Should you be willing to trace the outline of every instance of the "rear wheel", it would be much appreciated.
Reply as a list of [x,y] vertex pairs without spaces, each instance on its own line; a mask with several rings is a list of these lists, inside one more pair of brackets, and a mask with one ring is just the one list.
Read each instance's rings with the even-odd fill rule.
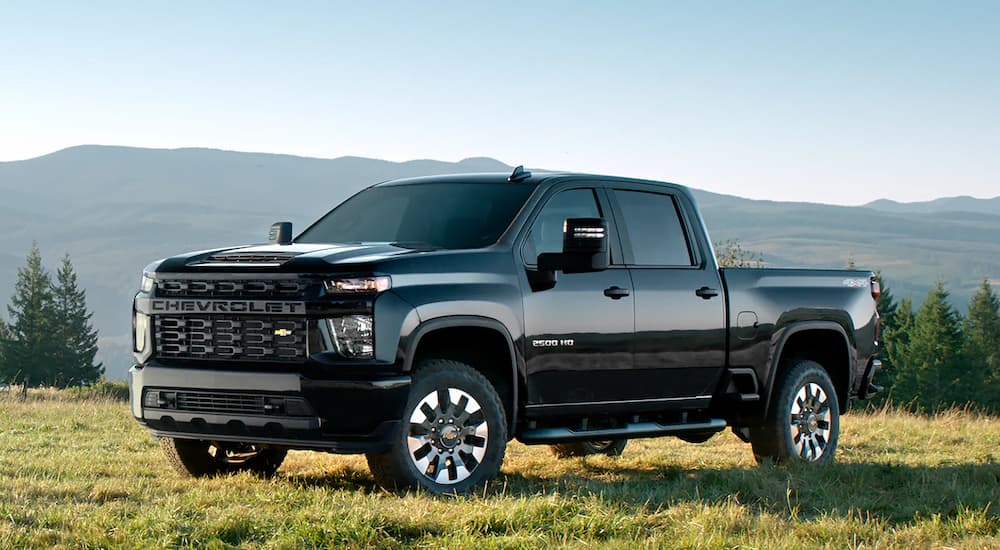
[[436,493],[462,493],[485,484],[499,473],[504,457],[507,439],[506,419],[500,398],[488,380],[471,366],[456,361],[435,359],[421,362],[415,373],[400,432],[392,448],[386,453],[368,453],[367,458],[370,469],[377,483],[387,489],[421,488]]
[[280,466],[288,450],[245,443],[219,443],[207,441],[172,438],[161,438],[159,442],[171,466],[180,474],[187,477],[204,477],[227,473],[235,473],[245,471],[267,477],[273,475]]
[[628,439],[613,439],[607,440],[574,442],[550,445],[550,449],[555,456],[559,458],[565,458],[578,457],[601,454],[613,457],[617,457],[621,455],[627,443]]
[[783,378],[776,385],[767,419],[761,425],[750,428],[750,437],[754,455],[758,462],[772,461],[781,462],[826,463],[833,461],[839,434],[839,402],[830,377],[822,366],[812,361],[800,360],[794,362]]

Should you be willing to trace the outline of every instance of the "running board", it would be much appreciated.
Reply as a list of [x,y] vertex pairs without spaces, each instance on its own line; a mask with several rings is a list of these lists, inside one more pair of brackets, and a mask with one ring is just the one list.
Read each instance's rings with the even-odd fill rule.
[[555,443],[571,441],[581,441],[624,438],[631,439],[697,432],[716,432],[725,429],[727,425],[726,421],[721,419],[711,419],[704,422],[694,422],[667,424],[661,424],[654,422],[631,423],[618,428],[579,430],[574,430],[567,428],[539,428],[526,430],[519,435],[518,439],[524,443]]

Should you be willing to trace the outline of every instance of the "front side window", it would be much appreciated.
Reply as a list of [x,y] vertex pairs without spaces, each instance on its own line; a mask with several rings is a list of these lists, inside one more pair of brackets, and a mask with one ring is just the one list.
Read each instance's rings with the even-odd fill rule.
[[624,217],[624,227],[632,247],[635,265],[650,266],[692,266],[693,261],[687,237],[683,228],[675,200],[672,196],[655,193],[635,191],[615,190],[614,194]]
[[529,233],[522,254],[524,262],[532,265],[536,264],[538,255],[544,253],[556,253],[562,251],[563,241],[563,226],[566,218],[600,218],[601,214],[593,189],[571,189],[559,193],[549,199],[535,220]]
[[533,190],[533,185],[521,183],[477,183],[439,182],[380,186],[367,189],[350,198],[318,221],[296,239],[295,243],[392,243],[402,247],[437,249],[461,249],[480,248],[494,244],[508,227]]

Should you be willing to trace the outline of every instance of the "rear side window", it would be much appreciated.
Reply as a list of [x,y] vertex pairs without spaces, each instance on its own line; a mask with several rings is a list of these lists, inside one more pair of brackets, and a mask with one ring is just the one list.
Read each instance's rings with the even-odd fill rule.
[[563,243],[563,226],[566,218],[597,218],[601,216],[593,189],[572,189],[561,192],[549,199],[535,220],[522,251],[522,257],[525,263],[533,265],[537,262],[537,256],[542,253],[561,252]]
[[693,262],[688,240],[682,225],[677,205],[673,196],[637,191],[615,190],[614,194],[624,217],[624,227],[632,247],[635,265],[658,266],[692,266]]

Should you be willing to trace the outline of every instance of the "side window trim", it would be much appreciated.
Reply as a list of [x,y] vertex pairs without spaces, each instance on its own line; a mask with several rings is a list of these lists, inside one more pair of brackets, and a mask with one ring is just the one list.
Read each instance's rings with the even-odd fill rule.
[[704,269],[705,261],[701,253],[701,246],[695,238],[687,213],[686,202],[676,193],[663,189],[651,189],[645,186],[630,186],[618,184],[607,188],[612,210],[620,227],[625,227],[624,214],[612,191],[639,192],[662,195],[671,199],[677,213],[688,249],[691,257],[692,265],[673,265],[637,264],[635,259],[634,250],[627,231],[621,231],[619,237],[622,244],[626,265],[631,268],[692,269]]

